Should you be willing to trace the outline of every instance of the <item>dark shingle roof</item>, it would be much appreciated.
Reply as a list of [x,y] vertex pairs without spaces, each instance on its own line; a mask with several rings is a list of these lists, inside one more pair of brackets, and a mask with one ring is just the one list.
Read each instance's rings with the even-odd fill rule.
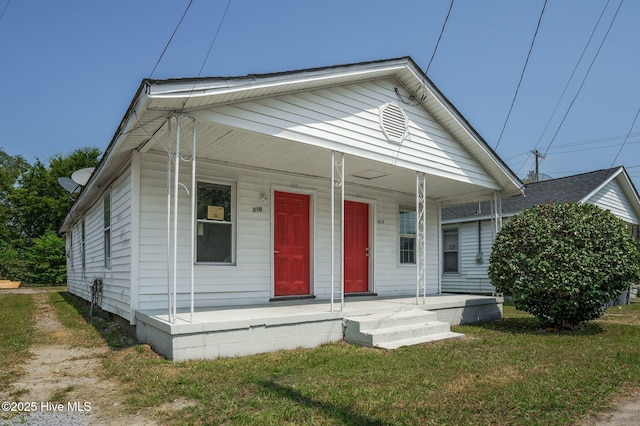
[[[525,189],[525,195],[507,198],[502,200],[502,214],[513,214],[534,206],[551,202],[580,202],[621,168],[617,167],[610,169],[605,169],[571,176],[526,184]],[[479,203],[474,203],[442,208],[442,219],[461,219],[479,215],[485,216],[490,214],[490,201]]]

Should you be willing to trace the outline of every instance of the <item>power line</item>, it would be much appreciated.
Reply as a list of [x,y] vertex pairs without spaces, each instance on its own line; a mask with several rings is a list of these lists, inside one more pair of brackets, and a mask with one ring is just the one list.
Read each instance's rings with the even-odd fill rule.
[[516,88],[508,113],[499,136],[498,140],[494,149],[497,150],[500,143],[506,127],[508,121],[516,100],[520,86],[522,82],[528,63],[538,32],[547,3],[547,0],[545,0],[542,9],[540,16],[538,20],[535,32],[522,70],[519,81]]
[[619,11],[622,5],[624,0],[620,0],[618,7],[604,36],[590,64],[576,93],[566,111],[558,127],[555,132],[551,141],[545,150],[544,155],[546,154],[554,142],[570,111],[575,101],[579,95],[590,72],[606,40],[615,21]]
[[628,139],[634,127],[640,113],[640,108],[639,108],[634,118],[631,126],[619,150],[611,164],[610,168],[611,168],[618,158]]
[[184,19],[187,13],[191,6],[193,0],[190,0],[183,14],[166,44],[152,71],[149,76],[149,78],[151,78],[163,57],[171,42],[176,33]]
[[[573,78],[579,65],[580,64],[589,45],[590,45],[594,35],[611,0],[607,0],[607,2],[604,7],[581,53],[581,54],[576,63],[571,74],[568,79],[563,90],[547,123],[534,147],[534,151],[537,148],[543,137],[550,125],[569,86],[569,85]],[[519,173],[531,156],[529,155],[522,164],[516,173]]]
[[219,33],[226,16],[231,4],[231,0],[229,0],[226,7],[223,15],[219,23],[216,31],[213,38],[208,50],[207,54],[203,62],[199,72],[198,74],[198,78],[200,77],[207,61],[210,55],[212,49],[214,45]]
[[5,6],[0,14],[0,20],[2,19],[11,1],[12,0],[7,0],[7,4],[6,2]]
[[437,51],[446,26],[455,0],[451,0],[449,8],[441,29],[440,33],[438,38],[432,55],[430,59],[427,67],[425,73],[428,74],[431,64],[435,56]]

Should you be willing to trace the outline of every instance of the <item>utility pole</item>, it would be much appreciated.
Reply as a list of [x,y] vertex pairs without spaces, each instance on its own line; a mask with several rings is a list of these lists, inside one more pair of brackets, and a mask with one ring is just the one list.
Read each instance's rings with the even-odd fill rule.
[[542,154],[536,149],[532,152],[535,156],[535,182],[538,182],[539,180],[539,160],[540,158],[544,158],[546,157]]

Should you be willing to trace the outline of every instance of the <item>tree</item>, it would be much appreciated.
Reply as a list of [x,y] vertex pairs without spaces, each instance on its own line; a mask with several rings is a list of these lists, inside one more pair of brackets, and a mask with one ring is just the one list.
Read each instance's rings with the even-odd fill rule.
[[17,238],[17,230],[13,218],[12,209],[9,199],[15,190],[18,178],[29,165],[22,156],[12,156],[8,154],[0,147],[0,240],[6,243],[13,241]]
[[100,152],[97,148],[80,148],[67,155],[57,154],[49,158],[47,166],[38,159],[31,166],[21,157],[11,157],[0,151],[0,217],[3,221],[0,230],[0,274],[26,282],[45,284],[62,284],[66,273],[65,244],[63,237],[57,234],[73,201],[67,192],[58,183],[58,177],[68,177],[76,170],[97,165]]
[[516,308],[530,313],[544,322],[563,327],[572,327],[582,322],[595,319],[603,314],[607,303],[640,279],[640,255],[635,242],[624,222],[610,212],[589,204],[559,203],[533,207],[511,218],[497,235],[490,258],[489,275],[497,291],[512,295]]

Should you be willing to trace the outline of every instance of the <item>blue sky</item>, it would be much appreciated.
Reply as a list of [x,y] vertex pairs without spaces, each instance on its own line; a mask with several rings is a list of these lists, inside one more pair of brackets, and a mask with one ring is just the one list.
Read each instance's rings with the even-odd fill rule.
[[[210,54],[209,49],[229,0],[194,0],[185,18],[152,75],[152,71],[189,2],[185,0],[120,0],[100,1],[0,0],[0,85],[0,147],[12,155],[21,155],[30,162],[86,146],[107,147],[142,79],[191,77],[200,76],[240,76],[410,56],[426,70],[450,4],[450,0],[352,0],[303,1],[299,0],[232,0]],[[548,0],[533,50],[497,152],[521,178],[534,168],[532,149],[547,153],[539,171],[554,178],[624,164],[640,190],[640,120],[631,128],[640,104],[640,1],[625,0],[605,40],[620,0]],[[455,0],[447,25],[427,74],[493,148],[497,146],[545,0]],[[594,34],[580,64],[578,60],[595,26]],[[577,63],[577,68],[572,81],[566,84]],[[594,26],[604,9],[600,25]]]

